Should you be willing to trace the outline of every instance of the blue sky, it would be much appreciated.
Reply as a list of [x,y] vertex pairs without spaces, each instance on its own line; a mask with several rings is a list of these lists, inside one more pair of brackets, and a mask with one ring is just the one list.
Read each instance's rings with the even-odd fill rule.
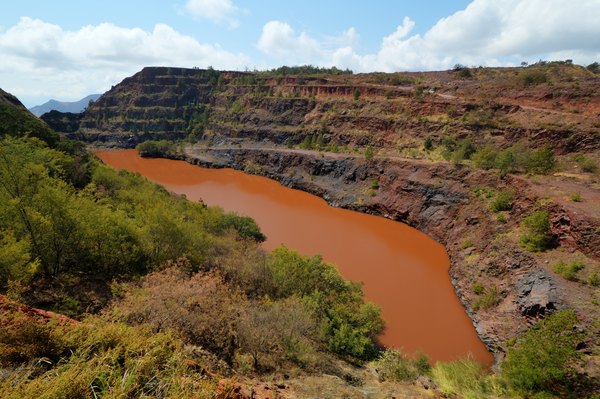
[[314,0],[292,1],[278,0],[179,0],[157,1],[124,0],[84,1],[22,1],[4,3],[0,15],[0,88],[15,94],[29,107],[50,99],[75,100],[93,92],[102,92],[147,65],[199,66],[241,70],[303,64],[349,68],[356,72],[448,69],[457,63],[469,65],[517,65],[522,61],[534,62],[540,59],[573,59],[576,63],[585,64],[600,60],[600,0],[501,0],[391,1]]

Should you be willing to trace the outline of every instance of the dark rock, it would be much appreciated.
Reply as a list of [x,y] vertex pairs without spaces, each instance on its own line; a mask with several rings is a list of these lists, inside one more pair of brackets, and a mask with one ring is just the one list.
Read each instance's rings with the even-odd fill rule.
[[558,294],[558,290],[551,277],[542,270],[538,270],[529,274],[518,280],[516,285],[517,299],[517,303],[520,310],[524,316],[533,318],[538,317],[542,317],[549,313],[560,308],[561,302]]

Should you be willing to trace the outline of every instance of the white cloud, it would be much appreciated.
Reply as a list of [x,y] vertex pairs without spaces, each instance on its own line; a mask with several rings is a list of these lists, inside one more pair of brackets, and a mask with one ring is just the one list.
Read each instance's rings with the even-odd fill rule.
[[92,26],[87,26],[75,31],[67,31],[58,26],[40,20],[23,17],[16,25],[0,33],[0,87],[20,97],[28,98],[53,96],[63,99],[76,99],[92,92],[102,92],[116,82],[148,65],[163,65],[189,67],[212,67],[224,69],[241,69],[251,62],[247,56],[226,51],[216,45],[202,43],[190,36],[183,35],[167,25],[157,24],[151,32],[136,28],[124,28],[108,23]]
[[234,5],[231,0],[187,0],[184,8],[188,13],[197,18],[201,18],[208,19],[218,24],[226,23],[233,28],[239,26],[239,21],[234,16],[240,11],[239,8]]
[[289,24],[278,21],[267,22],[258,43],[259,50],[280,62],[322,65],[333,65],[358,71],[382,71],[447,69],[458,63],[469,65],[503,65],[516,64],[524,60],[531,62],[540,59],[563,59],[567,56],[577,63],[586,64],[600,59],[600,25],[597,18],[600,13],[600,0],[581,0],[575,4],[559,0],[474,0],[466,8],[440,20],[424,34],[412,34],[416,23],[406,16],[394,32],[383,38],[378,51],[371,54],[362,54],[357,50],[358,34],[353,28],[347,36],[355,39],[343,42],[343,34],[337,46],[327,46],[335,41],[314,39],[304,32],[296,33]]

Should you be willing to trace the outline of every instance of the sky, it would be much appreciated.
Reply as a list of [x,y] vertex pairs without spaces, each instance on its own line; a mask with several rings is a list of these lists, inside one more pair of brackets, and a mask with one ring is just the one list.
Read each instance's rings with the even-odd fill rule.
[[310,65],[351,69],[355,72],[444,70],[459,64],[470,66],[510,66],[528,62],[571,59],[577,64],[586,65],[600,60],[600,0],[301,0],[70,0],[18,0],[4,3],[0,15],[0,88],[17,96],[28,107],[40,104],[52,98],[61,101],[74,101],[93,93],[101,93],[146,66],[213,67],[217,69],[238,70],[268,69],[284,65]]

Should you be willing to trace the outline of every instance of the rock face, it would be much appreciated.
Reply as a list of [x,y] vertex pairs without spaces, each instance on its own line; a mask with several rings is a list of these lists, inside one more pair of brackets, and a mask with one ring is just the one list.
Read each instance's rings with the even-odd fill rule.
[[516,288],[518,293],[518,306],[524,316],[531,317],[541,317],[557,309],[561,302],[558,296],[558,290],[551,277],[540,269],[525,276],[517,282]]
[[[87,141],[106,143],[124,147],[149,139],[182,139],[188,137],[219,143],[261,142],[294,145],[311,138],[323,147],[371,147],[409,152],[420,148],[427,137],[438,146],[446,136],[471,139],[477,143],[503,148],[524,139],[536,146],[549,143],[559,152],[589,151],[600,148],[600,133],[597,126],[600,122],[600,78],[579,67],[554,66],[552,84],[527,87],[520,86],[517,77],[524,68],[479,69],[468,80],[453,71],[424,73],[339,75],[323,74],[286,76],[275,73],[255,73],[160,67],[148,67],[112,88],[86,110],[80,121],[77,137]],[[577,112],[565,111],[566,105]],[[70,126],[64,133],[73,133]]]

